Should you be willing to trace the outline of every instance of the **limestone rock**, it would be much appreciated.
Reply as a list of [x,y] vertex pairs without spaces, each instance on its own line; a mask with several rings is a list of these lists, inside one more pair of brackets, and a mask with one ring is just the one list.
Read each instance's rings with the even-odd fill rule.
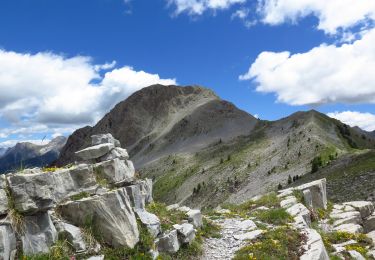
[[365,218],[371,215],[374,211],[374,204],[373,206],[372,202],[366,201],[354,201],[352,202],[348,202],[344,203],[344,205],[348,205],[353,207],[358,211],[361,213],[361,217],[364,218]]
[[366,234],[366,236],[370,238],[373,242],[373,246],[375,247],[375,231],[372,231]]
[[366,260],[360,253],[354,250],[352,250],[348,251],[348,252],[353,260]]
[[138,216],[143,225],[145,225],[152,236],[157,237],[157,236],[161,231],[161,224],[159,218],[154,214],[148,212],[144,210],[137,210],[136,213]]
[[153,201],[152,196],[152,180],[148,179],[144,180],[138,181],[133,185],[132,185],[125,187],[130,198],[132,205],[136,210],[143,209],[145,208],[145,205],[150,203]]
[[317,231],[313,229],[306,229],[305,232],[307,236],[307,240],[306,245],[303,246],[306,251],[303,254],[300,258],[300,260],[328,260],[330,259],[327,252],[321,237]]
[[11,223],[6,223],[3,218],[1,221],[0,229],[0,259],[8,260],[9,259],[14,259],[14,257],[16,253],[17,248],[15,247],[17,246],[16,237],[14,232],[10,224]]
[[342,224],[342,225],[334,227],[334,230],[339,231],[351,233],[355,234],[359,233],[363,233],[363,229],[361,225],[355,224]]
[[326,209],[327,207],[326,183],[326,179],[319,179],[321,180],[314,181],[297,187],[296,189],[303,191],[305,190],[309,190],[311,194],[311,201],[313,208],[322,208]]
[[262,230],[256,230],[242,234],[234,235],[233,237],[237,240],[242,240],[240,241],[247,240],[253,240],[259,237],[263,232]]
[[110,151],[110,152],[99,158],[99,161],[104,161],[116,159],[124,160],[128,160],[129,158],[129,156],[127,150],[120,147],[115,147],[115,148]]
[[114,145],[116,147],[120,147],[120,142],[116,139],[109,133],[105,134],[101,134],[93,135],[91,137],[92,144],[93,146],[103,144],[110,143]]
[[68,223],[62,222],[60,222],[56,224],[56,228],[58,232],[59,237],[61,237],[65,239],[71,244],[75,251],[76,252],[83,252],[87,250],[87,247],[82,233],[80,229],[80,228],[77,227]]
[[301,216],[309,227],[311,224],[311,219],[310,212],[303,204],[299,203],[285,210],[293,217]]
[[368,217],[368,218],[364,220],[363,224],[364,226],[364,230],[366,233],[375,230],[375,214],[372,214],[372,215]]
[[104,179],[111,185],[116,185],[126,183],[128,183],[134,180],[134,175],[135,173],[134,168],[129,168],[127,164],[124,160],[116,159],[112,159],[114,160],[110,160],[95,164],[94,167],[95,174],[97,175],[97,178]]
[[103,255],[100,255],[96,256],[92,256],[86,259],[89,260],[104,260],[105,258],[105,256]]
[[183,244],[191,243],[195,238],[195,233],[194,226],[191,224],[185,223],[180,225],[178,224],[173,225],[174,229],[176,229],[178,233],[179,241]]
[[57,203],[73,195],[83,192],[93,193],[95,190],[97,185],[93,173],[92,167],[84,164],[69,169],[65,169],[55,172],[31,174],[14,174],[8,176],[9,187],[15,204],[15,208],[21,213],[31,214],[36,212],[45,211],[53,207]]
[[77,201],[68,202],[59,206],[59,211],[62,217],[77,226],[85,226],[89,221],[94,230],[100,234],[101,238],[115,248],[125,246],[133,248],[139,240],[139,233],[135,216],[130,204],[128,196],[125,189],[117,189],[99,196],[97,195]]
[[309,208],[313,208],[312,194],[311,193],[310,189],[305,189],[307,190],[303,190],[303,196],[305,205]]
[[156,241],[156,245],[159,251],[162,252],[175,253],[179,250],[180,246],[179,240],[178,239],[177,230],[173,230],[165,234]]
[[96,159],[105,155],[111,151],[115,146],[113,144],[109,143],[104,143],[89,147],[79,151],[75,152],[75,154],[79,157],[84,160],[89,160]]
[[8,201],[7,194],[5,188],[6,190],[6,182],[5,175],[0,175],[0,215],[4,215],[7,213],[8,209]]
[[24,233],[21,238],[23,247],[23,252],[27,255],[31,255],[43,253],[48,253],[51,246],[56,242],[57,238],[57,232],[54,226],[50,217],[49,213],[45,212],[30,216],[24,216]]
[[203,221],[201,211],[199,210],[190,210],[185,214],[187,214],[189,223],[191,223],[197,228],[201,227],[203,225]]
[[242,221],[238,223],[238,227],[241,228],[242,231],[246,231],[253,230],[257,228],[256,224],[251,220],[245,220],[243,221]]
[[178,204],[171,204],[173,205],[169,205],[165,208],[169,211],[172,210],[175,210],[179,208],[181,206]]
[[280,206],[283,208],[288,208],[298,203],[297,200],[297,198],[293,196],[287,196],[289,197],[285,197],[280,203]]

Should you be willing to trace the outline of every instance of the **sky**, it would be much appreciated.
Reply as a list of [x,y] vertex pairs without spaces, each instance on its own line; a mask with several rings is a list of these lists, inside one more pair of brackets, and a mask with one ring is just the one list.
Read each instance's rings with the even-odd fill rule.
[[199,85],[213,89],[221,98],[232,102],[240,108],[262,119],[276,120],[301,110],[315,109],[350,125],[357,126],[369,131],[375,130],[375,0],[369,0],[78,0],[0,0],[0,147],[9,147],[20,141],[30,141],[41,144],[59,135],[69,135],[77,128],[87,125],[93,125],[117,103],[125,99],[135,91],[152,84]]

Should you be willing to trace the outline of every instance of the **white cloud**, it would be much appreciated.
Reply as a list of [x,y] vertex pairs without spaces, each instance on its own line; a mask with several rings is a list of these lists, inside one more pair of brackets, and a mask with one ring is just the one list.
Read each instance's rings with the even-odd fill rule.
[[363,113],[355,111],[349,111],[339,112],[334,112],[326,114],[330,117],[340,120],[340,121],[353,127],[357,126],[364,130],[369,131],[374,131],[375,129],[375,115],[370,113]]
[[[44,132],[63,133],[76,127],[93,123],[118,102],[124,99],[135,91],[152,84],[160,83],[167,85],[176,84],[176,79],[163,79],[157,74],[152,74],[142,71],[137,71],[128,66],[116,68],[116,61],[105,64],[95,64],[90,57],[76,56],[70,58],[47,52],[32,54],[11,52],[0,49],[0,118],[12,126],[0,130],[1,137],[17,134],[28,134]],[[101,73],[104,70],[108,71],[102,77]]]
[[227,9],[233,5],[243,3],[244,3],[248,0],[167,0],[168,4],[168,6],[174,6],[175,8],[175,14],[178,15],[182,13],[186,13],[190,15],[201,15],[206,11],[210,10],[213,11]]
[[306,53],[292,54],[289,52],[262,52],[250,67],[248,72],[240,76],[240,80],[253,80],[257,85],[256,90],[260,92],[269,93],[275,93],[278,101],[292,105],[311,105],[333,103],[375,103],[375,28],[367,32],[361,39],[349,44],[344,44],[340,46],[330,45],[322,45],[312,49]]
[[16,144],[21,142],[22,143],[27,142],[39,145],[44,145],[48,144],[51,140],[47,139],[39,139],[21,140],[18,139],[14,140],[9,140],[1,142],[0,143],[0,148],[7,148],[15,146]]
[[300,19],[312,15],[316,16],[319,20],[318,28],[329,34],[335,34],[339,29],[344,30],[357,25],[361,22],[365,22],[371,20],[375,20],[375,0],[258,0],[258,13],[260,13],[262,17],[262,21],[267,24],[276,25],[288,22],[296,23]]

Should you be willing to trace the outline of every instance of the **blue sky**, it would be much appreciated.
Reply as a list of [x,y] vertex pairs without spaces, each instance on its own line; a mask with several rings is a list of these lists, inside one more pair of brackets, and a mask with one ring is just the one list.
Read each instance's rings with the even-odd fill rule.
[[60,134],[67,135],[78,127],[94,123],[115,104],[143,86],[156,83],[187,85],[196,84],[211,88],[221,97],[232,102],[240,108],[263,119],[275,120],[299,110],[315,109],[353,125],[358,125],[367,130],[375,130],[375,76],[373,72],[375,68],[375,5],[373,0],[363,0],[360,4],[357,0],[340,1],[304,0],[298,1],[276,0],[82,0],[0,0],[0,147],[8,146],[20,140],[41,140],[44,136],[48,139]]

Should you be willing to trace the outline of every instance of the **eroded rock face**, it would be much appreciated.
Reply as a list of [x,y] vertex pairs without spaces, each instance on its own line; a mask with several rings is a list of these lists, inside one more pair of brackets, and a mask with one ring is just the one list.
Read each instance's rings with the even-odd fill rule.
[[17,246],[16,238],[15,234],[10,224],[11,223],[6,222],[5,219],[1,219],[3,220],[0,220],[2,224],[0,226],[0,259],[8,260],[9,259],[13,259],[15,258],[16,250],[16,244]]
[[81,192],[86,192],[93,193],[95,190],[97,185],[93,173],[92,167],[84,164],[76,166],[71,169],[65,169],[54,172],[30,174],[14,174],[7,177],[8,178],[9,186],[16,209],[21,213],[29,214],[46,211],[62,200]]
[[133,181],[135,172],[134,167],[129,167],[127,161],[121,160],[117,158],[115,159],[101,162],[94,165],[95,174],[96,174],[98,178],[104,179],[111,185],[119,185]]
[[113,247],[120,247],[125,246],[133,248],[139,239],[139,233],[135,216],[130,204],[128,196],[125,189],[117,189],[101,195],[82,199],[78,201],[69,202],[64,204],[59,207],[59,211],[62,217],[77,226],[91,225],[94,231]]
[[100,161],[104,161],[116,159],[117,158],[121,160],[128,160],[129,158],[129,156],[127,150],[120,147],[116,147],[113,149],[107,154],[99,158]]
[[132,185],[125,187],[130,198],[132,206],[133,206],[135,210],[143,210],[145,207],[145,205],[150,203],[153,201],[152,196],[152,180],[150,179],[144,179],[146,180],[141,180],[137,181],[134,185]]
[[21,238],[23,247],[23,251],[26,255],[30,255],[44,253],[48,253],[51,246],[56,242],[57,238],[57,232],[48,212],[44,212],[31,216],[24,216],[24,233]]

